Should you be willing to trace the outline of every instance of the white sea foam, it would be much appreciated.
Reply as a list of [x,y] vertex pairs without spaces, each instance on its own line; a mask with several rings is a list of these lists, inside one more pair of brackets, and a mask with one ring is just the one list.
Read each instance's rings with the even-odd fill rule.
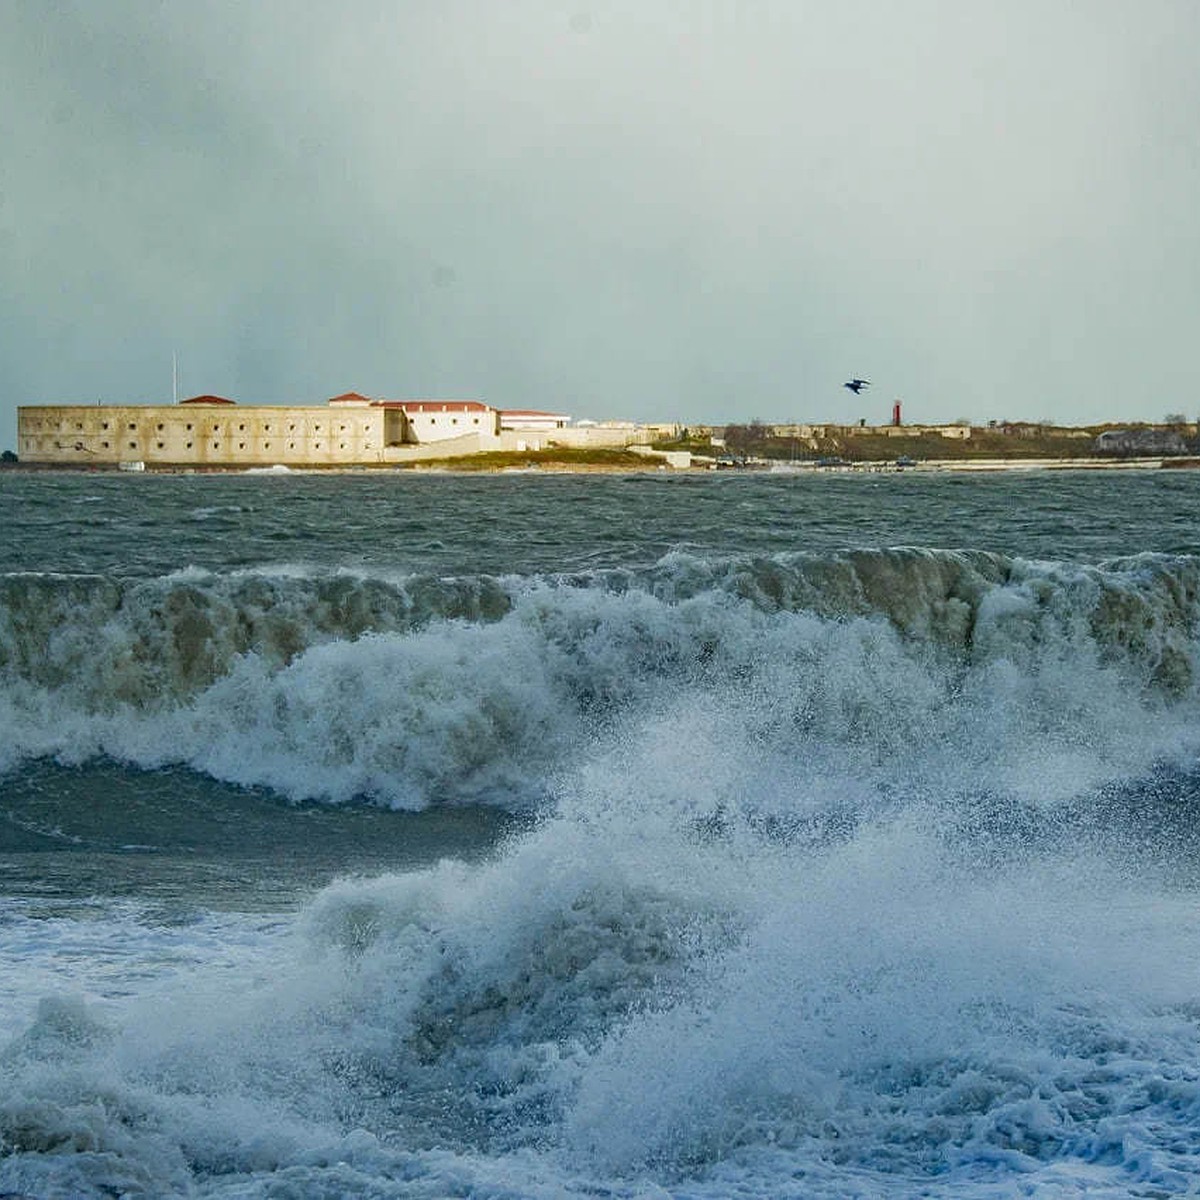
[[262,958],[237,960],[196,938],[192,962],[163,962],[159,982],[131,996],[48,1002],[5,1052],[0,1186],[44,1193],[50,1184],[90,1196],[117,1189],[248,1197],[286,1194],[507,1195],[847,1196],[1127,1195],[1133,1187],[1181,1194],[1200,1168],[1191,1130],[1200,1107],[1199,935],[1188,897],[1136,876],[1120,855],[1032,840],[998,862],[955,833],[950,807],[933,798],[867,814],[821,838],[760,824],[761,799],[774,787],[777,809],[825,806],[806,794],[803,768],[780,779],[777,758],[726,724],[724,744],[702,736],[715,711],[691,726],[679,707],[613,734],[580,775],[562,779],[558,812],[490,862],[332,885],[301,914],[294,934]]
[[670,703],[690,714],[709,711],[778,762],[830,763],[837,784],[912,790],[996,788],[1038,802],[1068,797],[1165,761],[1185,762],[1197,752],[1195,675],[1198,577],[1195,563],[1146,558],[1102,570],[913,551],[716,566],[676,555],[643,577],[618,574],[529,584],[489,579],[433,580],[251,573],[126,584],[80,578],[10,580],[0,633],[7,762],[49,753],[72,763],[102,753],[148,767],[180,762],[230,782],[265,785],[291,797],[342,801],[360,795],[405,808],[447,801],[537,805],[555,774],[572,766],[612,721]]
[[[168,522],[156,502],[140,515],[161,541],[110,576],[0,576],[0,761],[17,772],[0,812],[21,855],[22,878],[0,905],[0,1189],[33,1196],[392,1197],[965,1198],[1192,1195],[1200,1178],[1200,940],[1193,914],[1196,882],[1198,561],[1149,555],[1096,566],[919,549],[715,558],[675,552],[652,565],[532,579],[320,566],[378,555],[377,534],[345,545],[304,540],[314,562],[121,579],[119,571],[178,561],[164,542],[181,529],[204,562],[203,527]],[[280,916],[203,910],[261,903],[283,859],[326,863],[368,861],[355,838],[445,822],[457,832],[437,845],[491,857],[339,882]],[[419,808],[479,800],[532,813],[499,847],[465,814],[391,815],[354,805],[292,808],[178,771],[137,772],[174,763],[295,797]],[[720,481],[722,544],[781,545],[752,526],[770,512],[803,518],[805,494],[767,495],[752,481]],[[59,821],[95,848],[153,841],[168,851],[114,856],[110,891],[138,890],[137,902],[90,894],[105,861],[52,839]],[[263,854],[172,874],[165,920],[161,881],[196,843]],[[592,531],[567,554],[570,531],[536,562],[613,562],[610,544]],[[1195,487],[1178,473],[1142,491],[1184,513]],[[439,542],[474,518],[492,480],[454,511],[449,524],[413,535]],[[131,550],[104,535],[67,562],[107,562]],[[212,500],[211,481],[157,481],[182,490],[185,514]],[[1005,535],[1011,489],[993,496],[983,537]],[[1059,515],[1004,544],[1057,545]],[[641,479],[619,486],[645,494],[632,530],[668,492]],[[536,511],[571,523],[566,483]],[[1062,553],[1116,543],[1095,525]],[[950,505],[917,515],[941,535]],[[668,494],[702,501],[691,480],[674,482]],[[238,520],[253,545],[258,508]],[[23,761],[52,755],[80,771]],[[377,515],[396,511],[392,481]],[[670,513],[656,545],[682,526]],[[958,485],[931,481],[942,503]],[[122,812],[101,832],[106,803]],[[493,545],[490,563],[518,561]]]
[[258,954],[225,953],[202,931],[131,935],[128,913],[98,914],[81,982],[61,970],[80,928],[20,925],[33,965],[9,1003],[0,1108],[0,1187],[34,1194],[365,1195],[625,1195],[750,1196],[1126,1194],[1132,1186],[1174,1195],[1200,1174],[1191,1131],[1200,1108],[1200,947],[1189,896],[1106,832],[1123,786],[1139,799],[1161,770],[1193,771],[1198,744],[1194,676],[1197,582],[1192,562],[1145,558],[1097,569],[919,552],[715,564],[676,554],[651,571],[529,582],[246,573],[121,584],[73,578],[8,581],[0,710],[9,766],[32,754],[79,762],[107,754],[147,768],[176,763],[297,798],[370,798],[400,807],[475,800],[534,808],[541,822],[492,861],[333,885]]

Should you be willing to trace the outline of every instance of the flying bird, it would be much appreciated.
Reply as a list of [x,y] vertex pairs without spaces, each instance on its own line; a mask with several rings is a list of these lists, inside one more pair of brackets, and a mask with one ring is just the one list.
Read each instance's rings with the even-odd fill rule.
[[852,391],[856,394],[860,393],[862,388],[870,385],[870,381],[856,378],[843,384],[844,387]]

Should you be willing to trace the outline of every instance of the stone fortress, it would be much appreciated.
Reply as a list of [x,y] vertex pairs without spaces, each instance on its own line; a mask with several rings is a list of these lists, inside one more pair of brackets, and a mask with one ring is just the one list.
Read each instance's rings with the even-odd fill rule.
[[500,410],[478,400],[376,400],[353,392],[334,397],[323,406],[242,405],[222,397],[203,394],[171,405],[28,405],[18,408],[18,452],[21,462],[87,467],[227,469],[270,466],[319,467],[390,465],[497,450],[540,450],[552,441],[559,446],[621,448],[659,436],[659,428],[627,423],[582,423],[572,426],[568,415],[534,410]]
[[[18,408],[16,460],[27,465],[87,469],[218,471],[277,468],[299,469],[388,467],[464,457],[489,451],[532,452],[555,448],[633,451],[670,468],[765,464],[780,458],[739,458],[726,447],[772,440],[791,449],[791,459],[826,466],[829,454],[883,462],[898,458],[906,439],[925,438],[921,459],[1029,459],[1030,453],[1013,453],[1031,438],[1051,439],[1042,457],[1077,460],[1086,454],[1131,462],[1146,456],[1185,456],[1200,435],[1195,425],[1096,430],[1046,428],[1044,424],[989,422],[986,428],[961,421],[946,425],[902,425],[897,401],[889,426],[806,424],[723,426],[573,420],[564,413],[525,409],[501,409],[475,399],[375,399],[350,391],[319,405],[243,405],[215,395],[201,395],[172,404],[29,405]],[[964,448],[950,456],[929,452],[929,438]],[[854,452],[859,439],[874,439],[871,456]],[[898,447],[881,451],[880,439]]]

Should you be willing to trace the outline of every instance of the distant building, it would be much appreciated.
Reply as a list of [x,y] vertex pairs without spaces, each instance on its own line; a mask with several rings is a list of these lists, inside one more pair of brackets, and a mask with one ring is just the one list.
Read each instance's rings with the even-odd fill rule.
[[499,429],[504,430],[531,432],[546,432],[567,427],[572,419],[567,415],[537,410],[517,409],[499,411]]
[[199,396],[175,405],[155,406],[113,405],[87,406],[64,405],[25,407],[18,409],[18,448],[22,462],[74,465],[116,465],[138,462],[151,466],[183,466],[322,465],[383,460],[385,411],[372,408],[344,411],[333,407],[243,406],[221,397]]
[[1105,431],[1096,437],[1093,446],[1094,453],[1123,456],[1166,456],[1186,454],[1188,450],[1181,433],[1174,429],[1152,428],[1144,427]]
[[352,392],[332,398],[326,406],[245,406],[218,396],[197,396],[174,405],[67,405],[25,406],[18,409],[18,449],[22,462],[85,466],[116,466],[137,462],[161,467],[333,466],[398,462],[415,457],[418,446],[460,440],[463,454],[498,444],[498,411],[479,401],[376,401]]
[[819,437],[856,436],[873,436],[893,438],[908,438],[926,436],[936,436],[949,440],[971,440],[972,428],[969,424],[956,423],[945,425],[907,425],[893,424],[882,426],[819,426],[807,427],[816,430],[825,430],[813,435]]
[[536,410],[500,410],[478,400],[379,400],[350,391],[331,398],[324,406],[244,406],[224,397],[203,394],[172,405],[27,405],[18,409],[18,453],[22,462],[84,467],[237,468],[261,466],[319,467],[392,464],[491,450],[536,450],[550,444],[611,447],[625,446],[642,438],[642,426],[569,428],[567,415]]
[[373,403],[393,415],[392,433],[397,436],[397,442],[409,442],[425,444],[450,440],[473,434],[489,440],[494,438],[499,434],[501,413],[482,402],[469,400],[421,400],[399,401],[382,400]]

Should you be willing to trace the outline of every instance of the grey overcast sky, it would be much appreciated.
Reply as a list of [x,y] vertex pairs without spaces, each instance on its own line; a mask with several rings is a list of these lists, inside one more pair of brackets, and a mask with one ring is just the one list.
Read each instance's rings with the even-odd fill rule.
[[[18,403],[170,401],[172,351],[178,354],[181,396],[210,391],[249,403],[316,402],[348,389],[384,397],[471,397],[586,416],[694,421],[886,420],[897,397],[912,422],[958,419],[1151,420],[1200,409],[1200,5],[1193,0],[475,0],[256,0],[0,0],[0,447],[14,445]],[[860,399],[839,386],[854,374],[874,381]]]

